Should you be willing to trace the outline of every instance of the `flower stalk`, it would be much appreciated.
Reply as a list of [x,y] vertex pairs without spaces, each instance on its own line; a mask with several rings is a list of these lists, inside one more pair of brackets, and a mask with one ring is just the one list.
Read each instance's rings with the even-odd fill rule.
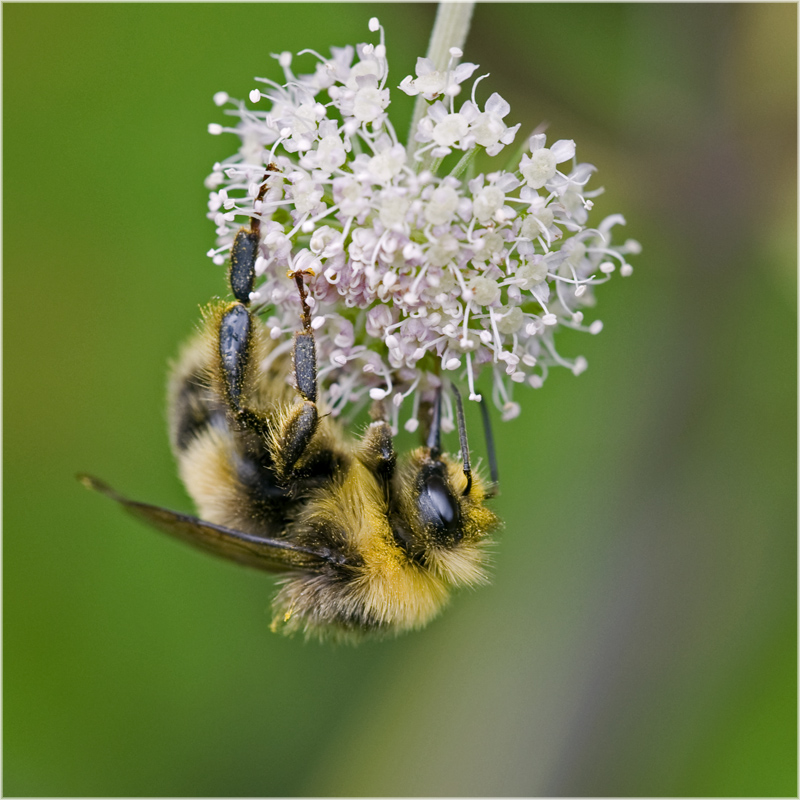
[[[454,48],[463,52],[469,30],[475,3],[468,2],[460,3],[444,2],[439,4],[428,48],[427,58],[433,63],[435,70],[442,72],[446,70],[452,56],[451,52]],[[418,126],[426,111],[426,103],[423,95],[418,95],[415,104],[408,139],[407,150],[409,159],[413,159],[417,144],[415,140],[415,136]]]

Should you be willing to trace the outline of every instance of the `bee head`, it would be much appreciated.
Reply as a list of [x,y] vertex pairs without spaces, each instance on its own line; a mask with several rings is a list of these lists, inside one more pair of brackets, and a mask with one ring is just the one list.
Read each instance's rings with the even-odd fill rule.
[[486,544],[488,535],[498,524],[498,518],[483,504],[488,494],[486,485],[478,475],[465,476],[462,462],[428,447],[421,447],[409,453],[399,464],[393,479],[389,519],[395,540],[411,559],[424,565],[452,585],[473,584],[485,580]]
[[444,461],[423,456],[423,460],[418,469],[413,493],[416,497],[416,512],[420,526],[428,532],[428,537],[441,547],[453,547],[463,540],[463,522],[460,504],[451,487],[449,480],[447,465]]

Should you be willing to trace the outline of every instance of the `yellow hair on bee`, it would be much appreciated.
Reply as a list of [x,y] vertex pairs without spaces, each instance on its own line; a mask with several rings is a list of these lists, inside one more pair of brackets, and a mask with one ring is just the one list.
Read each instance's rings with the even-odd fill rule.
[[480,542],[466,544],[454,549],[432,549],[428,556],[427,564],[432,573],[451,584],[461,586],[474,586],[488,583],[488,574],[486,570],[486,563],[488,559],[485,543]]
[[234,526],[242,524],[239,520],[232,519],[231,509],[232,505],[231,491],[236,488],[236,477],[234,473],[235,455],[235,442],[228,431],[209,428],[204,433],[193,440],[179,460],[179,474],[189,494],[197,500],[198,511],[201,516],[211,522],[228,526]]
[[386,501],[379,484],[372,473],[358,461],[354,461],[336,489],[320,492],[309,504],[310,513],[304,516],[310,525],[334,526],[343,531],[347,548],[357,555],[362,565],[349,588],[349,599],[380,626],[391,626],[399,631],[423,626],[440,611],[447,599],[448,587],[437,577],[410,559],[395,541],[387,517]]

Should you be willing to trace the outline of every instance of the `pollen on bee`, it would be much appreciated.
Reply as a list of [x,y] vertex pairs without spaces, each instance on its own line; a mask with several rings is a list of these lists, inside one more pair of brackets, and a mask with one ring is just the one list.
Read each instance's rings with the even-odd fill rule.
[[296,604],[297,603],[293,602],[284,614],[283,618],[283,622],[286,623],[290,620],[294,613]]
[[289,268],[286,273],[287,278],[293,279],[297,276],[304,276],[315,277],[316,274],[313,269],[309,268],[305,268],[297,270]]

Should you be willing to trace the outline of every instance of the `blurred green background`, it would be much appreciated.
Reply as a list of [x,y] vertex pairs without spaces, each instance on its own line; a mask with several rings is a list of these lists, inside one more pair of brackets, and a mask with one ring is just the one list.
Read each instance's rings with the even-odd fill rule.
[[[166,363],[195,324],[199,305],[225,290],[223,276],[203,254],[214,242],[203,182],[214,161],[232,153],[234,138],[208,136],[207,122],[222,120],[210,97],[219,89],[245,98],[255,76],[280,77],[270,53],[368,41],[367,19],[376,12],[385,26],[394,86],[426,51],[435,6],[350,4],[5,4],[3,10],[4,124],[4,795],[796,795],[796,6],[792,4],[503,4],[478,6],[464,57],[491,73],[480,98],[496,90],[509,101],[522,135],[546,119],[549,139],[573,138],[606,189],[594,219],[619,210],[644,249],[631,276],[598,291],[602,336],[563,336],[560,351],[589,358],[590,369],[580,377],[556,370],[540,391],[520,392],[522,417],[496,428],[503,486],[495,507],[505,520],[491,586],[461,595],[429,629],[392,641],[337,649],[269,633],[271,577],[214,560],[142,527],[74,482],[76,471],[92,471],[134,497],[189,510],[166,442],[163,404]],[[397,127],[405,131],[412,101],[402,95],[393,105]]]

